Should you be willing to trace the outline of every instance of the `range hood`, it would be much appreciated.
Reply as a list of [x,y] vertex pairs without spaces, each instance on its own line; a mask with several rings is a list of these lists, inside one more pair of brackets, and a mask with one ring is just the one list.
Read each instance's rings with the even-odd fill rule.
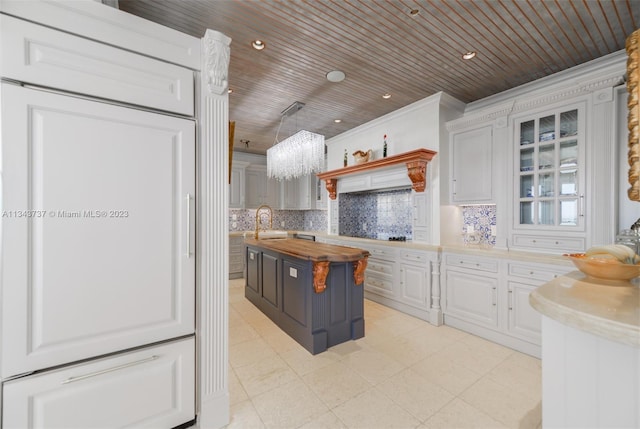
[[[427,164],[437,153],[437,152],[423,148],[416,150],[360,164],[350,166],[317,174],[318,178],[325,181],[325,185],[331,199],[336,199],[337,193],[338,179],[359,175],[363,173],[371,173],[375,170],[384,170],[386,174],[391,169],[399,170],[401,178],[409,178],[411,186],[416,192],[424,192],[426,185],[426,180]],[[385,182],[390,186],[397,186],[388,181],[389,177],[385,177]],[[367,186],[364,182],[361,190],[364,190]]]

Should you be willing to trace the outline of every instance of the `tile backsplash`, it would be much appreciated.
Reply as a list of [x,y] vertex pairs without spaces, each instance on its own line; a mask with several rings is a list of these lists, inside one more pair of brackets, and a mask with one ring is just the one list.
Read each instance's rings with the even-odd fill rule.
[[[315,231],[326,231],[328,227],[328,222],[327,211],[323,210],[273,210],[273,229],[280,230]],[[229,209],[229,231],[249,231],[255,229],[255,218],[256,210],[243,209],[233,210]]]
[[409,189],[376,192],[339,194],[339,235],[386,240],[390,237],[404,236],[408,240],[412,239],[412,216],[411,193]]
[[491,235],[491,227],[496,225],[496,205],[475,205],[471,206],[462,206],[463,221],[462,234],[463,234],[467,231],[467,227],[471,225],[478,234],[483,243],[495,245],[496,237]]

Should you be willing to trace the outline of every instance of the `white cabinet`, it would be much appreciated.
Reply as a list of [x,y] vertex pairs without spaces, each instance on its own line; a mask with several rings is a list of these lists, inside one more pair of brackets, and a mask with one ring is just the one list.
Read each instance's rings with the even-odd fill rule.
[[525,114],[514,119],[514,136],[512,141],[514,174],[513,201],[513,221],[512,244],[513,248],[520,248],[561,253],[582,251],[586,248],[585,221],[586,208],[585,165],[585,120],[586,110],[584,101],[551,109]]
[[494,260],[466,255],[448,254],[444,257],[445,263],[444,289],[445,293],[444,306],[445,324],[451,324],[451,318],[456,318],[462,321],[494,329],[498,327],[498,262]]
[[245,189],[244,208],[251,209],[255,209],[264,204],[271,206],[273,208],[278,208],[280,199],[280,183],[277,179],[268,178],[267,173],[266,166],[258,165],[249,165],[245,171]]
[[243,277],[244,273],[244,237],[240,235],[230,235],[229,240],[229,278],[232,279],[239,278]]
[[430,225],[429,221],[430,217],[430,207],[428,195],[424,193],[417,193],[412,190],[411,195],[413,207],[412,219],[413,241],[418,242],[426,243],[430,242]]
[[314,200],[312,205],[314,210],[326,210],[328,207],[328,192],[325,186],[325,182],[317,177],[316,175],[312,175],[310,179],[313,185],[313,190]]
[[2,327],[2,376],[6,377],[192,333],[194,329],[195,275],[195,121],[21,87],[4,83],[2,89],[3,210],[8,216],[3,216]]
[[193,338],[178,341],[105,358],[12,380],[3,384],[3,404],[2,427],[6,429],[31,428],[61,428],[70,429],[131,427],[144,428],[174,427],[193,419],[195,415],[195,342]]
[[234,161],[231,170],[231,178],[229,192],[229,208],[234,209],[240,209],[244,208],[245,202],[245,173],[246,169],[250,164],[246,162]]
[[547,264],[528,263],[517,261],[509,261],[507,271],[508,314],[507,323],[507,330],[510,334],[523,340],[532,342],[539,345],[541,341],[541,315],[529,303],[529,294],[538,287],[551,280],[572,270],[573,266],[554,266]]
[[301,176],[301,177],[289,180],[285,180],[281,182],[282,186],[282,201],[281,208],[287,210],[308,210],[312,208],[311,202],[311,176]]
[[[401,249],[399,253],[399,267],[400,277],[398,295],[398,299],[403,303],[414,307],[422,311],[429,311],[430,304],[431,278],[431,262],[429,252],[417,250],[413,250]],[[437,262],[437,257],[434,253],[434,257]]]
[[456,132],[451,134],[451,169],[452,173],[451,200],[452,204],[487,203],[492,202],[492,185],[493,129],[491,125],[474,129]]

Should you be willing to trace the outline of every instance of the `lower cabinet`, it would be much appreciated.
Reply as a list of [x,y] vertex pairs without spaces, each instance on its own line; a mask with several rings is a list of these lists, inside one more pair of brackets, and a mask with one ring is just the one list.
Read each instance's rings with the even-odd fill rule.
[[3,401],[2,429],[32,428],[75,428],[79,429],[101,427],[171,428],[195,420],[195,339],[191,337],[186,339],[149,347],[101,359],[22,377],[3,383],[2,391]]
[[529,305],[529,294],[536,288],[556,277],[573,270],[570,265],[556,265],[515,261],[501,258],[491,258],[465,254],[445,253],[443,259],[444,323],[534,356],[540,357],[541,334],[541,315]]
[[244,240],[243,236],[229,236],[229,278],[234,279],[243,277],[244,269],[244,255],[243,251],[244,245]]

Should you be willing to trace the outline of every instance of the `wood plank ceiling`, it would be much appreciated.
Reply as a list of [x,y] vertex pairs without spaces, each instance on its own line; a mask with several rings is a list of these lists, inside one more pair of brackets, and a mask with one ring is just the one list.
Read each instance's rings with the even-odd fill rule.
[[[640,24],[640,0],[238,0],[119,0],[120,9],[200,38],[208,27],[232,37],[230,71],[230,120],[236,121],[234,149],[262,154],[274,144],[282,111],[297,100],[307,104],[298,114],[284,120],[279,135],[279,141],[301,128],[326,135],[327,139],[390,112],[438,92],[443,91],[464,102],[471,102],[622,49],[626,38]],[[330,83],[325,76],[330,70],[342,70],[347,78],[342,83]],[[250,45],[255,38],[267,43],[263,51],[254,50]],[[470,50],[478,53],[472,60],[464,61],[460,56]],[[383,99],[382,94],[391,94],[390,99]]]

